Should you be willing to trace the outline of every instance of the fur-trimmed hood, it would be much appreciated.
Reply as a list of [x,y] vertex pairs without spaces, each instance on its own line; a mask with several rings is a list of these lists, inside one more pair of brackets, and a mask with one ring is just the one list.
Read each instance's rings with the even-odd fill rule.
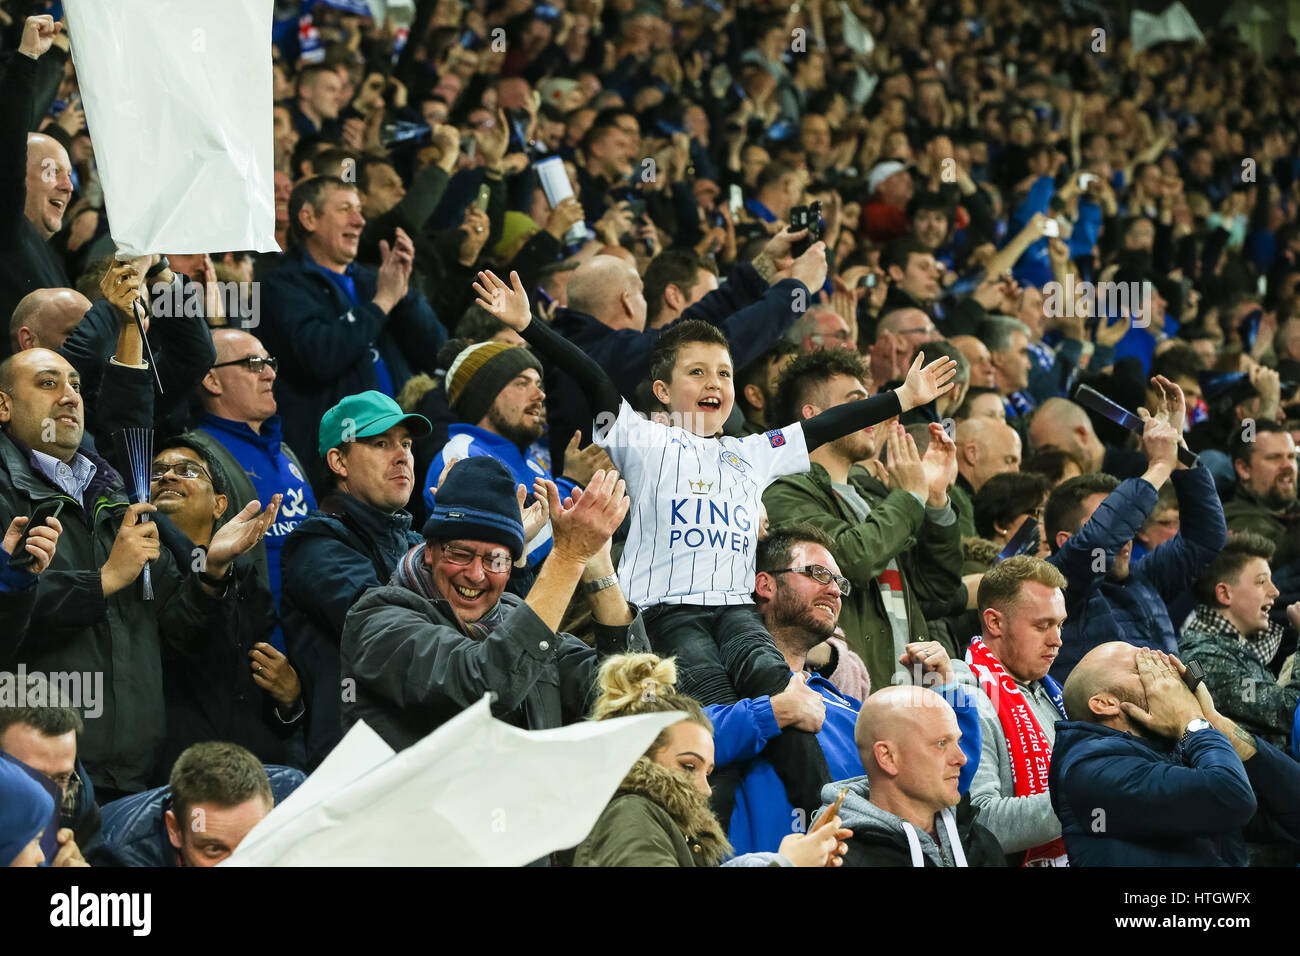
[[733,854],[725,833],[709,806],[708,798],[701,792],[682,774],[664,767],[643,756],[634,763],[621,783],[616,796],[629,793],[643,796],[661,807],[667,812],[689,843],[700,845],[701,865],[718,866]]

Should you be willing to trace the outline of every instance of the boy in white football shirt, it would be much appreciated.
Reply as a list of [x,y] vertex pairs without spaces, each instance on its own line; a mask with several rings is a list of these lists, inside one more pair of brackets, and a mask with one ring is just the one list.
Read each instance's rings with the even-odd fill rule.
[[[900,389],[834,408],[805,421],[744,438],[718,437],[734,403],[734,378],[726,339],[716,327],[700,321],[681,321],[661,332],[651,363],[654,395],[675,423],[667,426],[642,419],[589,356],[541,322],[533,322],[525,290],[514,272],[509,286],[490,272],[482,272],[475,286],[481,305],[523,336],[540,356],[580,381],[597,412],[594,435],[625,479],[634,506],[618,575],[629,601],[640,606],[654,652],[676,657],[680,690],[707,705],[782,693],[791,673],[754,607],[755,556],[762,491],[777,478],[809,470],[808,450],[926,403],[949,389],[956,362],[943,358],[923,368],[919,354]],[[770,740],[768,750],[795,807],[806,805],[796,794],[818,777],[799,769],[822,758],[819,745],[805,734],[788,732]],[[783,761],[781,751],[798,750]]]

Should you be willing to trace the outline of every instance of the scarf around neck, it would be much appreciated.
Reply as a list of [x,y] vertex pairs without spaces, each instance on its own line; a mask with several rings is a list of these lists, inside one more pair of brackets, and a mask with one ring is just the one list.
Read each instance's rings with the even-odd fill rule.
[[[981,688],[995,707],[1009,753],[1016,797],[1047,793],[1051,751],[1051,743],[1016,681],[982,640],[977,636],[971,642],[966,655],[966,661],[978,677]],[[1022,866],[1068,865],[1063,837],[1059,838],[1026,851]],[[1054,706],[1064,720],[1063,697],[1060,686],[1047,675],[1041,680],[1048,692]]]
[[[435,585],[425,559],[428,542],[421,542],[400,558],[394,573],[394,582],[433,603],[446,606],[447,612],[455,617],[448,602]],[[505,613],[502,603],[499,599],[492,609],[475,623],[460,622],[461,627],[471,637],[477,640],[484,640],[504,619]]]

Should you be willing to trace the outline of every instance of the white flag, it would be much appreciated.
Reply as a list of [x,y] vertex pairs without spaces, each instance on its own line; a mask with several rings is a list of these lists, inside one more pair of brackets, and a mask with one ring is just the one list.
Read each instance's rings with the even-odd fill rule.
[[89,131],[93,139],[112,234],[122,258],[159,253],[211,253],[240,250],[279,251],[274,236],[271,27],[273,0],[65,0],[64,8]]
[[1131,41],[1134,52],[1141,52],[1162,42],[1193,42],[1204,44],[1204,37],[1195,20],[1181,2],[1175,2],[1158,15],[1134,10],[1131,15],[1130,22]]
[[679,711],[580,723],[547,731],[524,731],[493,718],[486,697],[413,746],[395,754],[365,724],[357,724],[311,777],[255,827],[222,866],[519,866],[579,843],[589,832],[632,764],[646,751],[661,729],[686,717]]

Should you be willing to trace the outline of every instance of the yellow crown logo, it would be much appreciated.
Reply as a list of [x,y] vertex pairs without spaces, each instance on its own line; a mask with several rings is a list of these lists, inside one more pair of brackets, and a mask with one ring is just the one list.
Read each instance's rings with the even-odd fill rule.
[[712,482],[705,482],[702,480],[688,482],[693,494],[700,495],[705,495],[710,492],[713,484]]

